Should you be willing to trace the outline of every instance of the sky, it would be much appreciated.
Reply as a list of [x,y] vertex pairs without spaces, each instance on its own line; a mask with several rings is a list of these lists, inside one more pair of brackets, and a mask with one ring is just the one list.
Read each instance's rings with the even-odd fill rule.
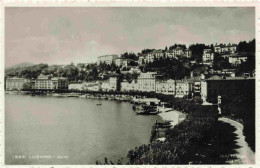
[[95,62],[98,56],[109,54],[121,54],[125,52],[141,52],[141,50],[146,48],[163,49],[168,46],[178,43],[189,45],[195,43],[215,44],[216,43],[237,43],[240,41],[248,41],[255,38],[255,9],[251,7],[228,8],[218,7],[216,8],[208,7],[137,7],[55,7],[7,7],[5,10],[5,67],[7,67],[25,62],[36,63],[60,64],[79,63],[79,62],[86,63]]

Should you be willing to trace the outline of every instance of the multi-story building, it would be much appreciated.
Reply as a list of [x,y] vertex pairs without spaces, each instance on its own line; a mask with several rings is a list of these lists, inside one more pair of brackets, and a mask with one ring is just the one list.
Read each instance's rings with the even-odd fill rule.
[[101,85],[101,90],[107,92],[105,91],[110,91],[110,85],[108,79],[107,81],[103,81]]
[[51,78],[50,76],[44,75],[40,75],[40,77],[39,75],[35,81],[35,85],[34,88],[37,89],[68,89],[68,80],[67,78],[59,77]]
[[168,58],[177,58],[177,56],[174,51],[170,50],[172,51],[166,51],[165,53],[165,57]]
[[163,81],[156,81],[156,93],[160,93],[168,95],[175,95],[175,81],[170,79],[171,80]]
[[50,79],[52,80],[54,89],[68,89],[68,79],[63,77],[57,77]]
[[187,58],[191,58],[192,55],[192,51],[188,49],[185,49],[184,51],[185,55]]
[[238,65],[242,63],[242,62],[246,62],[247,60],[247,56],[237,55],[232,55],[228,57],[229,64],[230,63],[234,65]]
[[181,97],[186,96],[193,93],[193,88],[194,82],[189,80],[176,80],[176,92],[175,96],[177,97]]
[[202,81],[201,90],[201,95],[204,100],[208,99],[210,101],[214,100],[216,101],[218,96],[228,96],[230,97],[240,95],[253,94],[255,91],[255,78],[253,77],[225,77],[217,76],[213,76],[209,78]]
[[30,81],[29,79],[14,77],[10,78],[6,78],[5,85],[5,89],[9,91],[12,90],[21,90],[25,88],[23,87],[27,87],[24,85],[28,85],[28,86],[30,85]]
[[119,67],[123,65],[123,58],[116,58],[115,61],[115,65]]
[[124,59],[122,63],[122,64],[124,67],[128,67],[129,63],[134,60],[130,59]]
[[35,89],[54,89],[54,85],[52,81],[50,76],[43,75],[39,75],[35,81]]
[[101,83],[97,81],[95,82],[85,82],[85,84],[84,85],[86,86],[84,86],[85,90],[90,91],[101,91]]
[[149,92],[154,91],[155,93],[155,77],[156,73],[154,72],[148,72],[146,73],[142,73],[138,76],[137,80],[138,82],[138,86],[140,91]]
[[145,63],[145,56],[143,55],[141,56],[139,56],[138,61],[138,65],[143,65],[141,64]]
[[214,59],[214,52],[210,49],[204,49],[203,54],[202,60],[204,64],[212,64]]
[[84,86],[83,83],[71,83],[68,85],[68,89],[71,90],[83,90]]
[[123,92],[138,91],[139,90],[138,87],[138,83],[134,80],[133,80],[130,82],[129,82],[125,80],[124,79],[121,83],[121,91]]
[[109,82],[110,90],[113,91],[120,91],[120,87],[119,76],[118,74],[112,74],[109,78]]
[[184,48],[180,47],[178,47],[172,50],[175,54],[176,56],[180,56],[184,55]]
[[229,54],[233,54],[235,53],[237,49],[237,45],[236,44],[232,44],[228,43],[230,44],[225,45],[227,44],[216,44],[214,47],[214,52],[219,53],[221,55]]
[[145,55],[144,61],[147,63],[152,62],[156,59],[162,58],[164,56],[164,52],[161,50],[153,50],[153,51]]
[[104,56],[99,56],[97,62],[98,66],[100,63],[103,63],[111,65],[115,60],[116,59],[118,58],[118,55],[102,55]]

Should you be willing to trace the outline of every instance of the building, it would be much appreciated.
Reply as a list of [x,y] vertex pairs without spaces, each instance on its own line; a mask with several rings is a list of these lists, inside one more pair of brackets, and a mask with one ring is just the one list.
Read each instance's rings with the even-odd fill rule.
[[145,63],[153,62],[155,59],[163,58],[164,56],[164,52],[161,50],[153,50],[153,51],[145,55],[145,60],[144,58]]
[[239,55],[232,55],[228,57],[229,64],[230,63],[234,65],[238,65],[242,63],[242,62],[246,62],[247,60],[247,56]]
[[100,63],[103,63],[111,65],[115,60],[116,59],[118,58],[118,55],[102,55],[104,56],[99,56],[97,62],[98,66]]
[[185,55],[187,58],[191,58],[192,55],[192,51],[188,49],[185,49],[184,51]]
[[234,54],[237,50],[237,46],[236,44],[232,44],[228,43],[230,44],[216,44],[214,47],[214,52],[221,54],[219,55]]
[[154,72],[149,72],[145,73],[141,73],[138,77],[137,79],[139,91],[146,92],[153,92],[151,91],[155,92],[155,77],[156,73]]
[[134,80],[133,80],[130,82],[129,82],[125,80],[124,79],[121,83],[121,89],[119,89],[123,92],[138,91],[139,90],[138,87],[138,83]]
[[164,81],[156,81],[156,93],[160,93],[168,95],[175,95],[175,81],[171,79],[170,80]]
[[115,61],[115,65],[118,67],[123,66],[123,58],[116,58]]
[[84,86],[83,83],[71,83],[68,85],[68,89],[71,90],[83,90]]
[[216,101],[218,96],[222,96],[221,97],[225,96],[232,97],[240,95],[253,94],[254,94],[255,90],[255,78],[253,77],[229,77],[213,76],[209,78],[202,81],[201,89],[202,91],[201,95],[204,100],[214,101],[215,100]]
[[97,81],[95,82],[85,82],[84,85],[84,89],[88,91],[101,91],[101,83]]
[[68,89],[68,79],[63,77],[56,77],[51,79],[53,84],[54,89]]
[[120,87],[119,76],[118,74],[112,74],[109,78],[109,85],[110,91],[120,91]]
[[138,61],[138,65],[143,65],[141,64],[145,63],[145,56],[143,55],[141,56],[139,56]]
[[68,89],[68,79],[66,78],[61,77],[57,77],[51,78],[50,76],[44,75],[39,75],[35,81],[35,85],[34,88],[37,89]]
[[43,75],[39,75],[35,81],[35,89],[54,89],[54,85],[52,81],[50,76]]
[[101,90],[105,92],[108,91],[110,91],[110,85],[108,79],[107,81],[103,81],[101,85]]
[[30,87],[30,81],[29,79],[14,77],[10,78],[6,78],[5,85],[5,89],[9,91],[14,90],[21,90],[27,87],[26,86],[26,85]]
[[176,92],[175,96],[178,97],[188,96],[188,95],[193,93],[193,81],[187,80],[176,80]]
[[210,49],[204,49],[203,53],[202,62],[205,64],[212,64],[214,59],[214,52]]
[[165,57],[168,58],[176,58],[177,60],[177,56],[174,51],[170,50],[172,51],[166,51],[165,53]]
[[128,67],[129,63],[134,60],[130,59],[124,59],[122,62],[123,67]]
[[184,55],[184,48],[182,47],[177,47],[171,51],[174,52],[176,56],[180,56]]

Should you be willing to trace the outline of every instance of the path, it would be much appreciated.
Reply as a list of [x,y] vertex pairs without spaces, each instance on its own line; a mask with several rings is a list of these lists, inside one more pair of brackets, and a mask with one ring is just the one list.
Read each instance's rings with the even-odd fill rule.
[[233,120],[226,118],[223,117],[219,118],[219,121],[222,121],[231,125],[235,127],[236,129],[234,133],[237,135],[237,139],[234,141],[236,141],[239,148],[235,149],[237,152],[236,157],[239,158],[243,165],[244,164],[255,164],[255,154],[250,148],[245,140],[245,136],[243,134],[243,125]]

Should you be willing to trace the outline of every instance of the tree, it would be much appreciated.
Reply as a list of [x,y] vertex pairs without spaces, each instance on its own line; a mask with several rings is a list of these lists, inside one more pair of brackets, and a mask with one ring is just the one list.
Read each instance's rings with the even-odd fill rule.
[[202,60],[203,50],[207,48],[205,44],[193,44],[189,46],[189,50],[191,50],[192,54],[192,58],[195,58],[197,60]]

